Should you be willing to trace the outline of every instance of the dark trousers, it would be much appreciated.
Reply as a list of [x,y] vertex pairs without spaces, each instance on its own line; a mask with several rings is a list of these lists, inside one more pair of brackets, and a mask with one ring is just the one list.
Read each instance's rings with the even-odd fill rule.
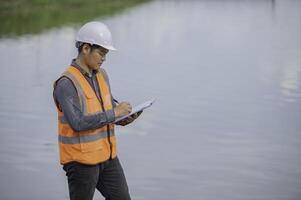
[[64,169],[68,178],[69,194],[71,200],[92,200],[95,192],[95,188],[104,196],[106,200],[131,200],[129,193],[127,184],[122,167],[120,163],[118,157],[115,158],[96,165],[86,165],[75,162],[69,163],[63,166],[63,170]]

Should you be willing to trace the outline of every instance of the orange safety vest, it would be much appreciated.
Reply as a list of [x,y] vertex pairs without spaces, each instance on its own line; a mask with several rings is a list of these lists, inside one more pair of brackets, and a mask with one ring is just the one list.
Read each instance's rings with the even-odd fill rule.
[[[116,146],[116,139],[114,131],[114,124],[110,124],[93,130],[78,132],[74,131],[67,122],[62,111],[57,107],[58,115],[58,135],[59,145],[60,163],[65,164],[72,161],[76,161],[85,164],[96,164],[107,160],[110,158],[115,158],[117,153]],[[76,67],[69,66],[62,76],[68,77],[73,83],[77,91],[79,98],[82,112],[86,115],[92,114],[98,112],[102,112],[106,110],[111,110],[113,107],[109,85],[106,81],[102,69],[96,74],[98,84],[100,89],[101,99],[99,99],[90,85],[84,76]],[[56,83],[55,81],[54,88]]]

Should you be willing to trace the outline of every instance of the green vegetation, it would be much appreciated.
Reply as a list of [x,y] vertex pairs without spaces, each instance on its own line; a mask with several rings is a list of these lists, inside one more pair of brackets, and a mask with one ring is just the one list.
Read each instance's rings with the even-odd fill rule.
[[7,36],[12,36],[30,33],[38,33],[47,28],[56,27],[68,24],[81,23],[103,16],[107,16],[115,14],[127,8],[129,8],[149,0],[0,0],[0,19],[1,23],[0,30],[0,37]]

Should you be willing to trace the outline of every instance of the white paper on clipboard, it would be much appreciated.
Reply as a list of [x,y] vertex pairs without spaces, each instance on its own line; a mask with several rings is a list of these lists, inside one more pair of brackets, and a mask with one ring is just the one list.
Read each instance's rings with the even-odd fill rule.
[[124,116],[116,119],[114,122],[114,123],[119,122],[119,121],[128,117],[131,115],[143,110],[149,107],[154,103],[155,99],[151,99],[153,100],[149,100],[136,106],[133,109],[132,107],[132,112],[127,115]]

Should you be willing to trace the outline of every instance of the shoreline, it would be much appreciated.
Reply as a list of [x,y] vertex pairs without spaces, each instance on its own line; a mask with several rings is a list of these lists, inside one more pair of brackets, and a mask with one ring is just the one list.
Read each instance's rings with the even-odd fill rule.
[[48,29],[67,25],[81,23],[100,17],[105,17],[114,15],[128,9],[149,1],[149,0],[92,0],[80,1],[82,0],[31,0],[27,1],[23,0],[12,0],[0,3],[0,19],[2,22],[2,26],[0,26],[0,38],[9,37],[20,36],[24,34],[36,34]]

